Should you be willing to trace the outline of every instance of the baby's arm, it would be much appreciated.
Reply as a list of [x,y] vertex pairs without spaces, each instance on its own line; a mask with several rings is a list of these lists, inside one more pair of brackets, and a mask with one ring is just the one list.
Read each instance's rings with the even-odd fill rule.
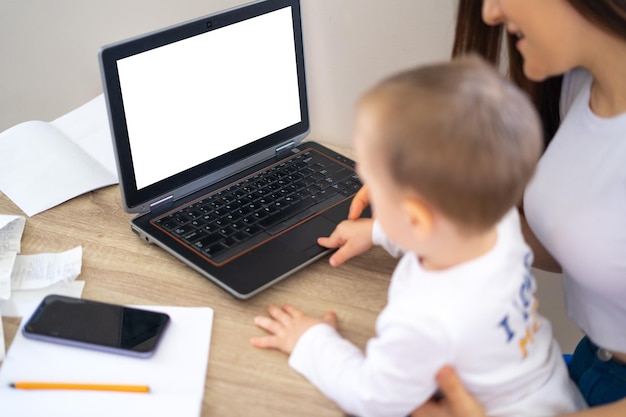
[[330,258],[329,261],[332,266],[338,266],[353,257],[365,252],[373,246],[372,235],[373,219],[358,219],[356,220],[347,220],[340,223],[335,229],[329,237],[322,237],[318,238],[318,244],[324,247],[331,248],[339,248]]
[[369,340],[366,355],[355,345],[340,336],[336,329],[336,315],[329,311],[323,319],[312,318],[293,306],[286,305],[281,308],[274,306],[269,307],[269,317],[255,317],[255,324],[270,334],[250,339],[252,345],[259,348],[276,349],[289,354],[289,363],[292,368],[303,375],[346,412],[355,415],[384,416],[392,414],[407,415],[420,403],[428,399],[436,389],[433,375],[450,357],[441,355],[449,345],[449,340],[445,338],[441,341],[431,340],[433,329],[427,331],[402,322],[407,320],[413,323],[412,317],[407,318],[404,309],[391,314],[390,321],[383,320],[379,336]]

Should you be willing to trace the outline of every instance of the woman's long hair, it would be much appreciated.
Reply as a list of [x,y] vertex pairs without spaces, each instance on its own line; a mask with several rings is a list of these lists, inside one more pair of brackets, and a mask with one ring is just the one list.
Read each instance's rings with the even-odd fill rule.
[[[544,129],[544,138],[547,145],[556,132],[560,123],[559,105],[562,79],[562,75],[549,78],[541,82],[534,82],[525,77],[523,70],[523,58],[515,47],[516,37],[505,32],[503,25],[491,26],[484,23],[482,19],[482,6],[483,0],[459,0],[455,37],[452,53],[452,57],[475,51],[499,67],[502,56],[502,46],[506,35],[506,49],[508,61],[508,74],[511,80],[529,94],[541,117]],[[626,42],[626,0],[567,0],[585,18],[605,31],[623,38]]]

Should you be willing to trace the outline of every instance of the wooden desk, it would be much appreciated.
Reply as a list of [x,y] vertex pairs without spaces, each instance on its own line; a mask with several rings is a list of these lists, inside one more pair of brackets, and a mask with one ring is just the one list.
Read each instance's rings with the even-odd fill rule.
[[[338,268],[331,268],[326,257],[284,280],[249,300],[239,301],[162,250],[139,239],[130,229],[129,222],[132,216],[124,212],[121,206],[119,186],[110,186],[81,196],[52,209],[27,219],[22,242],[22,254],[64,251],[79,245],[83,246],[83,269],[78,279],[86,281],[83,298],[122,304],[193,306],[211,306],[215,313],[202,416],[342,416],[342,412],[302,377],[287,366],[287,356],[276,351],[258,350],[250,346],[249,338],[264,333],[253,324],[253,316],[266,313],[266,307],[271,303],[279,305],[288,302],[301,308],[309,314],[320,316],[327,310],[334,309],[338,315],[341,334],[361,347],[374,333],[374,321],[386,302],[387,286],[395,261],[383,250],[376,248]],[[24,214],[5,195],[0,193],[0,214]],[[20,320],[15,318],[3,318],[7,347],[17,330]]]

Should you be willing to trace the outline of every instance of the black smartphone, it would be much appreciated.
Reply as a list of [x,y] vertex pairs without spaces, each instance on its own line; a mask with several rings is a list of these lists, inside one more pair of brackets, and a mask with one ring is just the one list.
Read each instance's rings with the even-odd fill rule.
[[24,326],[22,332],[27,338],[139,357],[149,357],[153,355],[170,320],[167,314],[124,306],[59,295],[50,295],[45,297]]

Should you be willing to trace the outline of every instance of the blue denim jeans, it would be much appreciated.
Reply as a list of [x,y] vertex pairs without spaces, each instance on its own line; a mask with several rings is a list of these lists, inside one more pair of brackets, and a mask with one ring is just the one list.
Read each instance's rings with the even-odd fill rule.
[[590,407],[610,403],[626,397],[626,364],[620,363],[614,360],[603,361],[598,356],[598,347],[593,344],[586,336],[579,343],[576,348],[569,366],[569,371],[570,377],[577,385]]

